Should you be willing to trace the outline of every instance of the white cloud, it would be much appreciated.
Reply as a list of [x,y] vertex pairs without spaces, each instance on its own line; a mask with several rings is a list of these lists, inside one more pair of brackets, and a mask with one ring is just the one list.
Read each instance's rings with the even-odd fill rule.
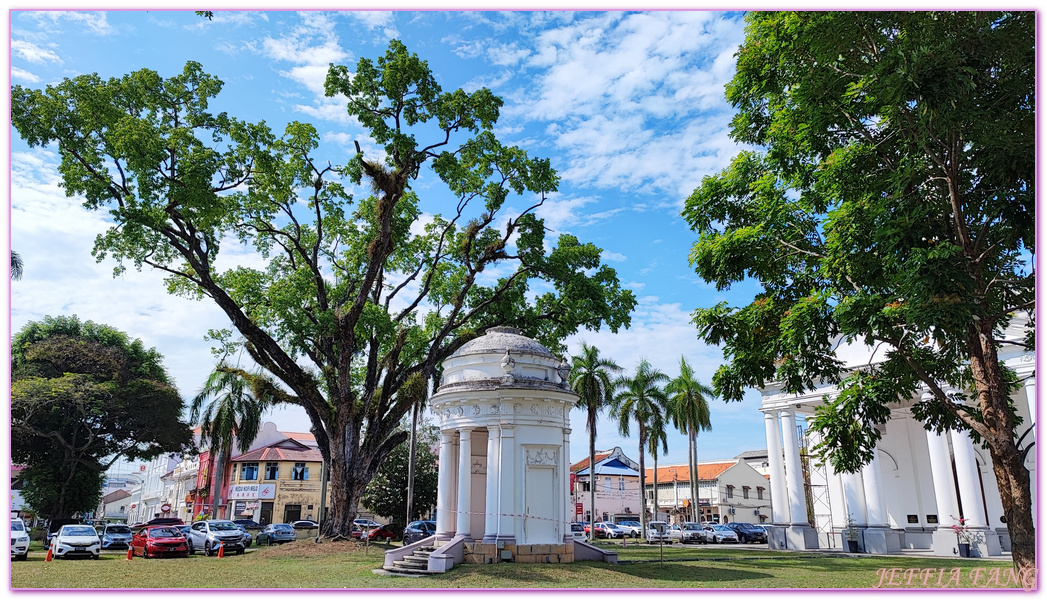
[[107,14],[103,12],[48,11],[25,13],[25,16],[36,20],[42,25],[49,23],[53,26],[58,26],[62,21],[84,26],[90,32],[97,35],[112,35],[116,33],[116,29],[108,23]]
[[25,60],[31,63],[40,64],[47,62],[63,63],[62,59],[53,51],[49,49],[42,48],[31,42],[23,40],[11,40],[11,49],[12,53]]
[[13,66],[11,68],[11,76],[12,80],[19,80],[31,83],[37,83],[41,80],[37,75],[17,67]]

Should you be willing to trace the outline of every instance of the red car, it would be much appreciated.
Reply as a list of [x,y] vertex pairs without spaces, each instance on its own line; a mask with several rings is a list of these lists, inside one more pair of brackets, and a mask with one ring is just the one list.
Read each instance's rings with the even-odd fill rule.
[[148,558],[164,556],[188,557],[189,551],[187,540],[176,527],[159,525],[140,528],[132,537],[131,546],[133,555]]
[[[379,527],[367,530],[368,540],[375,541],[383,540],[385,541],[396,540],[398,536],[394,530],[392,524],[387,524]],[[363,539],[363,533],[359,528],[354,528],[350,535],[354,539]]]

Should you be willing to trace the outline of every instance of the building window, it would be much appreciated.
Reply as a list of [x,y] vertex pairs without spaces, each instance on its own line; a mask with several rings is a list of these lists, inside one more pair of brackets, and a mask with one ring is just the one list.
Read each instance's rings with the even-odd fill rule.
[[733,498],[734,496],[734,486],[730,485],[726,486],[726,497],[729,498]]
[[292,471],[292,480],[308,480],[309,476],[308,468],[304,462],[296,462]]
[[605,477],[604,482],[605,480],[605,491],[611,491],[611,478],[609,477]]
[[257,481],[258,477],[258,463],[254,462],[252,463],[243,463],[241,466],[241,474],[240,479],[243,481]]
[[748,486],[743,486],[743,499],[749,499],[749,493],[751,488]]
[[279,475],[279,463],[273,463],[269,462],[271,463],[266,463],[265,472],[265,480],[274,480],[278,479]]
[[619,491],[624,491],[625,489],[625,481],[623,477],[619,477],[618,484],[619,482],[619,488],[618,486]]
[[757,487],[757,499],[762,500],[765,498],[763,496],[764,492],[764,488],[760,487]]
[[584,481],[586,482],[580,482],[582,492],[589,492],[590,490],[590,485],[588,481]]

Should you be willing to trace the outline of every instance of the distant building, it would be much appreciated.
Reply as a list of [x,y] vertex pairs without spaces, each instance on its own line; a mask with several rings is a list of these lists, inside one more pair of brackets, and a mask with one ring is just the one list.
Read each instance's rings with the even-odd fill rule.
[[[702,520],[716,523],[739,522],[763,523],[769,522],[771,511],[769,484],[766,478],[740,458],[729,460],[698,462],[698,504]],[[690,483],[690,470],[687,464],[659,465],[657,475],[658,503],[658,519],[677,524],[690,520],[691,490]],[[645,479],[648,506],[653,508],[655,501],[654,468],[646,470]]]
[[597,451],[595,467],[592,471],[595,475],[591,476],[588,457],[571,465],[571,497],[576,507],[574,514],[576,520],[590,522],[592,511],[590,505],[590,486],[595,479],[596,521],[614,521],[616,516],[626,517],[630,515],[638,518],[640,504],[638,463],[626,456],[620,447],[616,447],[612,450]]
[[226,514],[233,518],[250,518],[262,524],[278,522],[288,523],[303,519],[318,520],[321,515],[320,507],[322,455],[319,450],[293,439],[288,438],[238,456],[232,460],[233,469],[226,507]]

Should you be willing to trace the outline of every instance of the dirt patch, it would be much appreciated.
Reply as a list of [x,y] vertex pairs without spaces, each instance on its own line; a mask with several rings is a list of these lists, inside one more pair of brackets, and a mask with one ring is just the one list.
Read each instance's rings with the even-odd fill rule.
[[[349,541],[325,541],[317,544],[312,538],[273,546],[265,549],[266,556],[274,557],[287,556],[301,557],[306,556],[324,556],[363,553],[365,548],[363,543],[355,540]],[[386,544],[376,544],[372,543],[367,551],[375,554],[383,552],[392,547]]]

